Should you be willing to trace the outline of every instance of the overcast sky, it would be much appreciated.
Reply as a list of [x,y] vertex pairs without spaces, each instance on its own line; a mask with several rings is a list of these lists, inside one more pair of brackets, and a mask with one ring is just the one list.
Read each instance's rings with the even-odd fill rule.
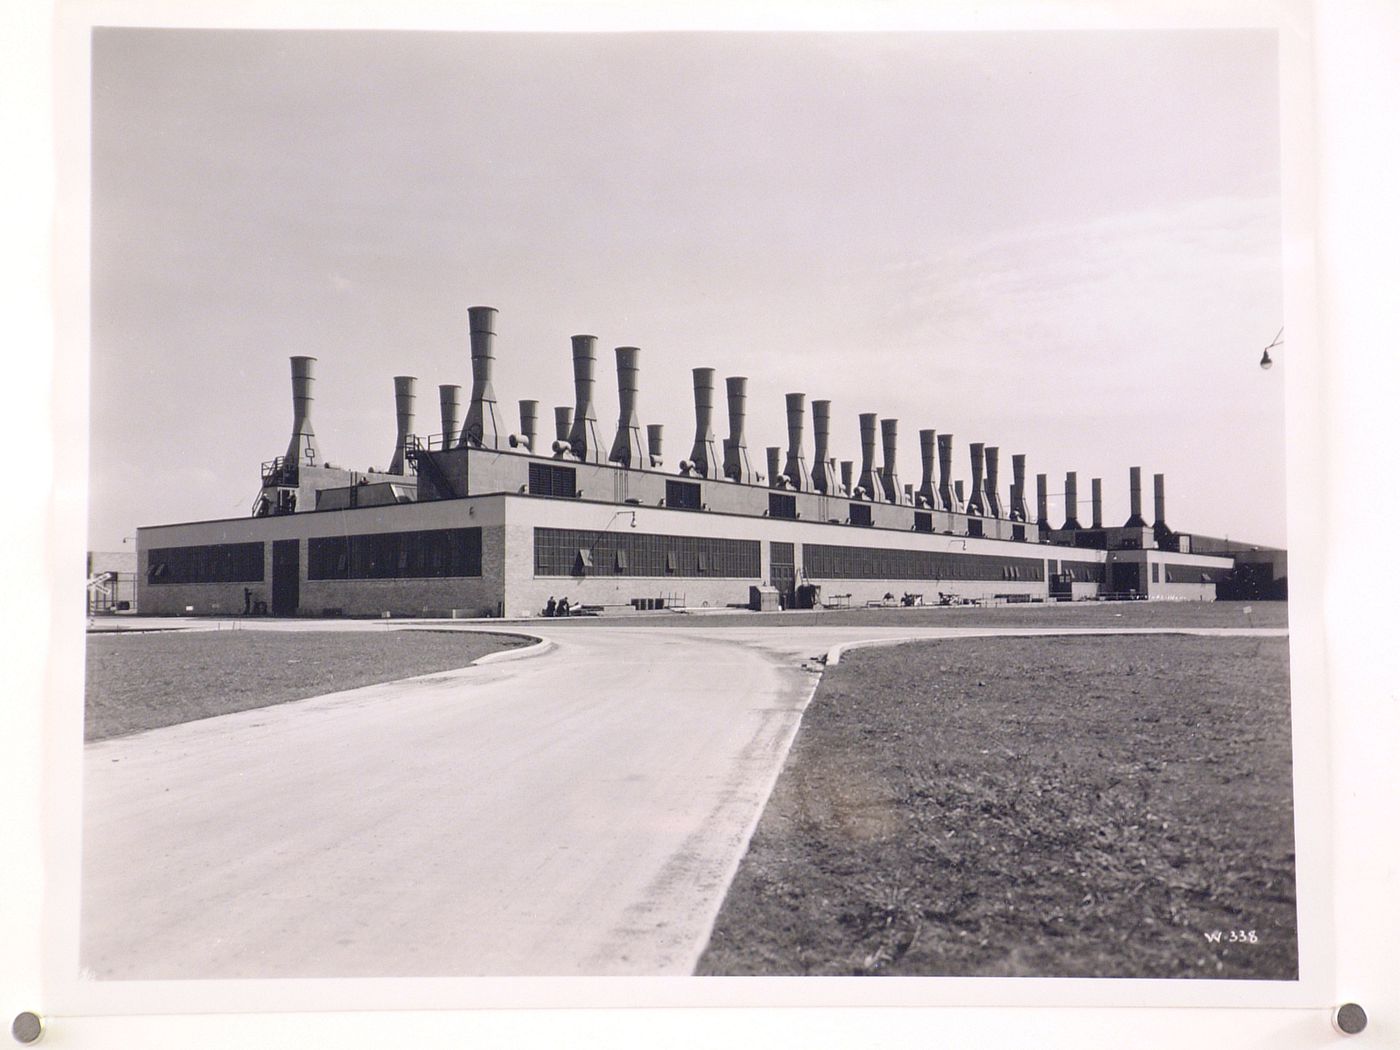
[[693,432],[690,368],[750,376],[749,449],[785,444],[784,392],[833,400],[833,454],[858,460],[858,412],[900,418],[902,477],[917,480],[919,427],[956,435],[956,476],[969,476],[967,442],[983,442],[1026,455],[1059,494],[1066,469],[1079,471],[1082,517],[1088,517],[1088,478],[1104,477],[1107,523],[1126,518],[1128,466],[1167,474],[1168,520],[1177,529],[1283,545],[1283,365],[1262,372],[1258,355],[1282,323],[1276,47],[1272,31],[810,35],[692,34],[574,35],[102,30],[94,37],[91,546],[112,551],[139,525],[246,515],[258,490],[258,463],[285,452],[291,418],[287,356],[319,357],[314,424],[326,459],[356,469],[387,465],[394,442],[393,374],[419,376],[419,432],[438,432],[437,384],[470,384],[467,306],[499,307],[496,393],[511,421],[518,398],[538,398],[547,435],[554,405],[572,404],[569,335],[587,331],[600,337],[598,412],[606,440],[617,417],[613,346],[642,346],[640,420],[665,423],[668,463],[688,453]]

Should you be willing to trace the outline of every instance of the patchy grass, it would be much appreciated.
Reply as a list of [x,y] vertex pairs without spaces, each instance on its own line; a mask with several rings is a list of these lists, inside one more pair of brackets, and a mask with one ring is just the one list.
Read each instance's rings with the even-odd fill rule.
[[855,974],[1296,979],[1297,972],[1287,639],[1159,637],[974,639],[855,651],[825,673],[697,970],[701,974]]
[[758,614],[744,611],[690,615],[670,613],[656,615],[624,613],[600,617],[583,617],[546,621],[552,626],[640,626],[707,627],[900,626],[980,627],[1164,627],[1275,628],[1288,626],[1288,607],[1286,602],[1091,602],[1022,604],[999,606],[963,606],[801,611]]
[[87,642],[85,738],[91,741],[403,678],[463,667],[486,654],[531,643],[524,637],[456,631],[324,632],[240,631],[145,632],[90,635]]

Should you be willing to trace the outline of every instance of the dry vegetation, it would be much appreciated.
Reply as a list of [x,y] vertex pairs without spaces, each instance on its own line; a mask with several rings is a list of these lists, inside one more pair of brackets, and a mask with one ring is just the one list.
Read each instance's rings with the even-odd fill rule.
[[172,631],[93,634],[87,640],[85,739],[90,741],[407,677],[464,667],[485,654],[530,643],[531,638],[457,631],[321,632],[236,631]]
[[1297,977],[1287,644],[1284,638],[1157,637],[972,639],[852,652],[825,674],[697,971],[706,974],[847,974],[1293,978]]

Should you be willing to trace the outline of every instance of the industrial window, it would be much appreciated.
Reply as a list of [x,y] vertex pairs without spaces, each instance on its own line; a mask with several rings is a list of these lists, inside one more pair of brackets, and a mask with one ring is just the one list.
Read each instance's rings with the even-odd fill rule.
[[308,580],[477,577],[481,576],[481,529],[429,530],[312,538],[308,540],[307,576]]
[[774,518],[793,520],[797,518],[796,500],[794,495],[781,493],[769,493],[769,517]]
[[913,580],[1009,580],[1040,581],[1045,578],[1044,562],[1039,559],[976,555],[959,552],[943,552],[810,544],[803,544],[804,574],[814,579]]
[[1165,569],[1167,583],[1219,583],[1226,579],[1230,573],[1228,568],[1214,568],[1181,563],[1167,563]]
[[933,533],[933,522],[931,513],[916,511],[914,517],[914,531],[924,533]]
[[701,486],[699,482],[688,482],[668,479],[666,483],[665,501],[667,507],[674,508],[698,510],[702,509]]
[[975,518],[969,518],[967,522],[967,535],[970,537],[983,537],[983,523],[979,520]]
[[536,528],[534,532],[534,572],[537,577],[576,575],[586,570],[588,575],[638,577],[709,577],[758,579],[761,572],[760,541],[640,533],[632,531],[584,530]]
[[1160,577],[1160,565],[1154,562],[1151,566],[1151,582],[1156,583],[1160,582],[1159,575]]
[[1103,583],[1105,578],[1105,571],[1103,563],[1064,560],[1061,564],[1062,572],[1069,574],[1074,582],[1093,583]]
[[260,542],[239,543],[152,549],[147,552],[147,581],[157,585],[193,583],[258,582],[264,581],[264,544]]
[[869,527],[873,525],[871,508],[866,504],[854,502],[850,504],[850,524],[855,525]]
[[1022,524],[1013,524],[1012,529],[1012,541],[1026,541],[1026,527]]
[[530,463],[529,468],[529,494],[534,495],[553,497],[574,498],[577,490],[576,469],[572,467],[538,463]]

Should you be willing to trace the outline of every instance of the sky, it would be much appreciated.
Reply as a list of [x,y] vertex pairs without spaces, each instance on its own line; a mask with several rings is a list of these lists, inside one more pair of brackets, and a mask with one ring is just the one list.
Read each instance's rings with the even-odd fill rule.
[[419,432],[438,432],[437,384],[470,384],[467,306],[499,308],[495,392],[509,420],[519,398],[540,400],[541,432],[551,435],[553,406],[573,404],[569,336],[599,336],[599,430],[610,441],[618,409],[612,347],[641,346],[640,422],[665,424],[668,463],[688,454],[694,429],[690,368],[749,376],[748,447],[758,463],[765,445],[786,445],[784,393],[833,400],[833,455],[859,460],[857,413],[900,418],[900,475],[916,481],[920,427],[956,436],[955,476],[969,477],[967,443],[979,441],[1028,458],[1028,472],[1050,474],[1051,518],[1061,518],[1064,472],[1077,470],[1084,518],[1090,477],[1103,477],[1107,524],[1128,516],[1128,467],[1167,474],[1167,520],[1176,529],[1284,546],[1284,352],[1266,373],[1257,362],[1282,323],[1277,47],[1272,30],[812,34],[523,34],[97,29],[93,44],[90,547],[117,551],[139,525],[247,515],[258,491],[258,464],[285,452],[291,422],[289,355],[318,357],[314,424],[324,458],[355,470],[387,465],[395,438],[393,375],[419,376]]

